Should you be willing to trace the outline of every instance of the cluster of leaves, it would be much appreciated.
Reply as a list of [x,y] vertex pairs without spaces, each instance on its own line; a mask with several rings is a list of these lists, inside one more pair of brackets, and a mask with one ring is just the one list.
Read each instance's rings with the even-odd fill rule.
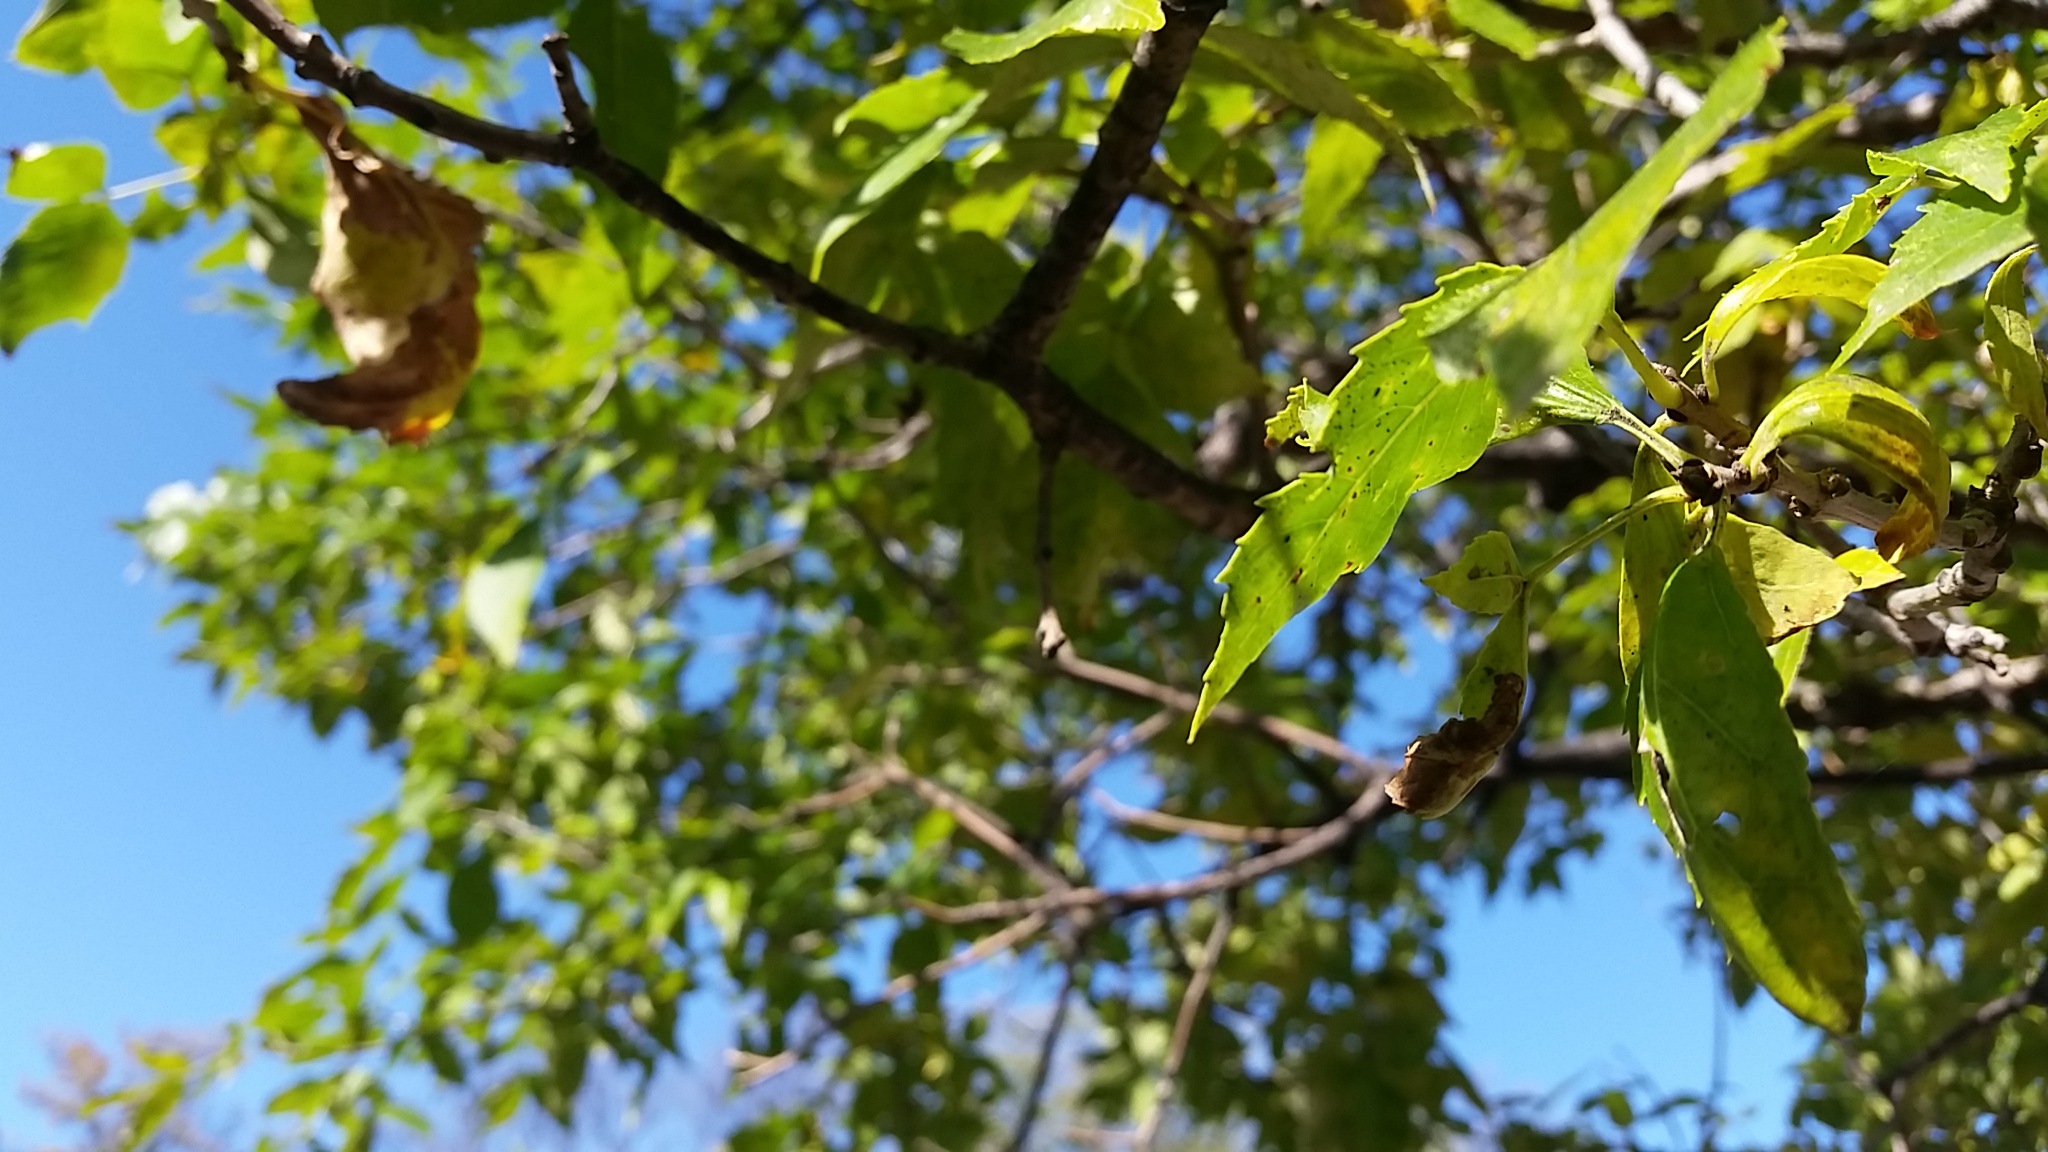
[[[103,76],[124,105],[154,112],[173,173],[128,211],[90,144],[21,149],[7,191],[46,203],[0,261],[0,348],[93,308],[118,279],[128,245],[206,227],[225,239],[203,264],[292,347],[365,376],[362,331],[446,302],[464,267],[398,309],[351,310],[333,260],[352,241],[331,187],[368,154],[411,165],[491,220],[475,260],[475,372],[387,426],[407,437],[454,416],[417,451],[326,432],[271,404],[250,407],[257,463],[154,498],[138,537],[187,594],[179,619],[223,687],[272,694],[394,753],[402,784],[336,888],[309,962],[264,996],[247,1040],[294,1067],[270,1140],[357,1148],[422,1121],[406,1069],[464,1086],[494,1122],[533,1107],[566,1119],[600,1055],[649,1073],[676,1060],[691,994],[723,990],[741,1007],[739,1088],[810,1061],[828,1087],[751,1111],[733,1147],[974,1145],[1024,1139],[1037,1098],[991,1037],[1003,1005],[918,976],[998,929],[1097,1021],[1078,1110],[1143,1126],[1166,1096],[1194,1122],[1242,1124],[1263,1148],[1422,1147],[1477,1128],[1518,1147],[1581,1147],[1653,1116],[1617,1086],[1576,1119],[1523,1118],[1473,1084],[1443,1042],[1441,882],[1468,872],[1537,889],[1602,840],[1591,816],[1623,792],[1544,767],[1540,744],[1627,732],[1617,767],[1682,859],[1744,1000],[1757,986],[1823,1029],[1793,1122],[1813,1145],[1924,1131],[1972,1148],[2027,1148],[2048,1111],[2040,1036],[1991,1026],[1916,1066],[1916,1055],[2040,966],[2047,844],[2031,775],[1986,776],[1923,804],[1909,787],[1859,786],[1813,804],[1808,773],[2041,756],[2042,661],[1925,644],[1881,606],[1955,547],[2009,572],[1969,621],[2039,652],[2044,520],[1993,473],[2045,415],[2025,255],[2048,195],[2034,171],[2038,34],[1993,22],[1948,36],[1933,5],[1795,6],[1806,40],[1782,39],[1763,3],[1637,3],[1626,21],[1680,81],[1715,80],[1692,116],[1667,115],[1566,4],[1407,0],[1336,11],[1249,0],[1199,37],[1122,230],[1089,262],[1042,355],[1086,411],[1218,490],[1271,494],[1214,585],[1223,548],[965,371],[786,307],[589,176],[479,160],[407,122],[352,114],[350,144],[304,125],[275,45],[223,8],[217,34],[262,82],[232,77],[210,27],[142,0],[51,0],[15,46],[26,67]],[[310,1],[281,16],[390,54],[437,71],[439,100],[484,119],[537,71],[537,28],[567,30],[603,148],[744,245],[889,324],[971,335],[998,317],[1102,152],[1090,149],[1136,75],[1131,52],[1204,6],[1137,0],[750,3],[650,9],[626,0]],[[1403,806],[1255,885],[976,929],[945,909],[1128,878],[1125,853],[1176,831],[1119,822],[1079,779],[1165,730],[1199,675],[1198,740],[1145,747],[1138,775],[1178,820],[1284,831],[1331,825],[1388,786]],[[1361,679],[1408,656],[1420,617],[1459,630],[1496,614],[1449,700],[1460,716],[1412,746],[1399,777],[1331,770],[1271,724],[1333,733],[1374,712]],[[190,1065],[130,1091],[134,1139],[214,1068]],[[1126,680],[1039,657],[1031,623],[1051,604],[1073,648]],[[1807,479],[1805,512],[1881,508],[1838,533],[1760,492]],[[1229,844],[1199,850],[1212,866],[1258,861]],[[1664,376],[1630,329],[1692,374]],[[1901,76],[1895,33],[1926,55]]]

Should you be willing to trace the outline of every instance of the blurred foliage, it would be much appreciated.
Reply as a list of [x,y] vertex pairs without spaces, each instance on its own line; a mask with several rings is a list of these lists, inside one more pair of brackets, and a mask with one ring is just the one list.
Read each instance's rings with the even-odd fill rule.
[[[317,428],[273,403],[247,405],[254,463],[155,494],[133,531],[182,596],[173,621],[221,690],[286,700],[314,729],[383,748],[402,771],[310,942],[224,1049],[162,1060],[101,1094],[113,1145],[162,1147],[179,1106],[254,1052],[291,1071],[240,1144],[355,1149],[412,1139],[437,1091],[460,1091],[488,1125],[574,1117],[594,1065],[647,1081],[682,1061],[687,1006],[715,994],[737,1012],[732,1149],[1069,1147],[1083,1124],[1125,1133],[1154,1114],[1173,1063],[1171,1132],[1270,1149],[1633,1146],[1677,1119],[1711,1145],[1717,1102],[1624,1084],[1588,1086],[1579,1107],[1490,1097],[1446,1048],[1442,893],[1466,875],[1493,891],[1550,888],[1632,799],[1625,785],[1524,769],[1544,747],[1638,727],[1637,656],[1655,606],[1622,596],[1623,535],[1608,535],[1513,585],[1528,624],[1526,717],[1498,772],[1442,820],[1395,814],[1250,887],[1151,909],[1063,918],[1007,942],[1046,999],[1070,981],[1083,1054],[1027,1140],[1013,1132],[1036,1075],[973,970],[876,994],[1009,924],[949,924],[929,909],[1035,894],[1042,882],[975,830],[993,817],[1069,884],[1131,879],[1134,858],[1220,866],[1270,851],[1182,838],[1179,857],[1131,856],[1160,838],[1058,783],[1083,758],[1137,729],[1128,765],[1175,817],[1268,828],[1321,825],[1378,782],[1215,719],[1189,744],[1157,702],[1108,690],[1038,656],[1032,629],[1049,599],[1079,655],[1182,690],[1196,686],[1221,636],[1220,542],[1070,452],[1055,457],[1040,579],[1040,454],[1029,417],[991,387],[790,308],[583,175],[489,160],[382,114],[350,110],[362,142],[474,201],[491,223],[476,264],[481,357],[451,422],[416,449]],[[1675,365],[1711,318],[1716,402],[1749,425],[1848,356],[1922,421],[1870,467],[1833,456],[1845,484],[1934,500],[1939,456],[1960,493],[1985,481],[2013,420],[2030,291],[2024,268],[2001,281],[1998,358],[1979,357],[1985,280],[2041,217],[2048,176],[2029,181],[2048,38],[2033,4],[1794,2],[1782,68],[1729,62],[1779,14],[1761,0],[1635,0],[1621,14],[1667,74],[1702,90],[1722,72],[1758,69],[1713,152],[1602,49],[1585,10],[1561,0],[1241,1],[1196,54],[1133,200],[1058,321],[1044,361],[1094,408],[1190,471],[1252,493],[1347,459],[1312,436],[1268,450],[1259,433],[1305,378],[1279,440],[1304,431],[1368,334],[1442,358],[1390,324],[1470,263],[1532,263],[1561,245],[1619,273],[1620,319]],[[283,13],[473,116],[559,128],[540,35],[567,29],[606,145],[733,236],[884,317],[966,335],[1002,310],[1091,157],[1155,0],[675,0],[289,0]],[[1815,1036],[1785,1146],[2033,1149],[2048,1126],[2048,1034],[2040,1027],[2048,841],[2033,775],[1823,792],[1819,823],[1862,918],[1868,1001],[1851,1037]],[[225,238],[198,270],[311,364],[344,362],[333,320],[310,292],[322,245],[323,150],[286,104],[233,84],[203,25],[157,0],[47,0],[14,46],[21,67],[101,76],[121,105],[155,119],[164,178],[107,188],[105,157],[79,141],[21,150],[6,190],[43,205],[0,262],[0,349],[97,307],[135,244],[205,228]],[[1385,543],[1345,554],[1322,595],[1230,691],[1234,707],[1398,749],[1424,720],[1364,690],[1441,638],[1471,655],[1486,627],[1418,584],[1495,530],[1524,558],[1548,558],[1630,506],[1629,440],[1600,427],[1527,427],[1507,448],[1462,455],[1384,513]],[[2008,670],[1837,620],[1813,627],[1773,752],[1779,772],[1856,773],[2044,753],[2048,506],[2021,494],[2005,582],[1966,617],[2010,640]],[[1716,316],[1724,292],[1777,260],[1887,251],[1924,206],[1892,286],[1757,296]],[[1551,326],[1532,364],[1555,370],[1603,283],[1555,285],[1555,267],[1525,276],[1512,313]],[[1637,412],[1567,417],[1641,426],[1659,410],[1604,337],[1583,372]],[[273,84],[293,68],[225,6],[221,29]],[[1759,496],[1741,514],[1822,546],[1834,534]],[[1658,814],[1674,837],[1713,816],[1688,792]],[[1189,981],[1212,966],[1204,1007],[1173,1041]],[[1949,559],[1886,547],[1916,583]],[[1935,1047],[1982,1006],[2014,1010]],[[1909,344],[1881,322],[1932,316]],[[1831,438],[1817,416],[1782,433]],[[1704,913],[1686,931],[1718,951]]]

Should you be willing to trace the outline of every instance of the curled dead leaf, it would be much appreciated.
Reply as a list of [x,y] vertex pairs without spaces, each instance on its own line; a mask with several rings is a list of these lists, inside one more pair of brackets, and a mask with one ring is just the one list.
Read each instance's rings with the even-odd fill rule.
[[310,285],[330,314],[352,370],[322,379],[281,381],[277,391],[291,409],[325,425],[380,431],[391,442],[418,442],[447,422],[480,356],[481,328],[474,301],[478,290],[475,251],[485,232],[484,217],[467,199],[376,155],[348,129],[343,111],[331,99],[272,89],[291,103],[326,155],[327,176],[321,251]]
[[1406,749],[1403,766],[1385,785],[1386,794],[1398,805],[1422,818],[1435,818],[1451,812],[1489,770],[1518,728],[1526,684],[1524,676],[1509,671],[1494,676],[1492,695],[1483,715],[1477,719],[1455,717],[1444,722],[1436,732],[1415,741]]

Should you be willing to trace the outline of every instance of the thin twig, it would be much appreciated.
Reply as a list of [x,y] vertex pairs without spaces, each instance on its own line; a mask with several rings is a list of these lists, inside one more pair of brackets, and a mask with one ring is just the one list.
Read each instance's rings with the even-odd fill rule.
[[1658,69],[1626,23],[1618,18],[1611,0],[1587,0],[1594,24],[1592,31],[1601,44],[1637,82],[1644,93],[1673,114],[1688,118],[1698,112],[1703,102],[1701,96],[1678,78]]
[[1996,1027],[2008,1018],[2033,1005],[2048,1006],[2048,965],[2044,965],[2026,986],[1982,1005],[1967,1018],[1951,1028],[1925,1047],[1876,1078],[1876,1088],[1895,1105],[1901,1103],[1911,1080],[1934,1063],[1980,1034]]
[[1074,886],[1068,877],[1023,846],[1002,819],[934,780],[910,771],[900,760],[890,758],[877,765],[875,770],[888,782],[907,787],[933,807],[952,815],[959,825],[984,844],[1011,861],[1049,891],[1057,893],[1071,890]]
[[1269,827],[1247,826],[1175,816],[1162,812],[1125,805],[1099,788],[1092,795],[1093,802],[1108,818],[1119,823],[1175,834],[1184,834],[1219,842],[1249,844],[1287,844],[1299,839],[1313,831],[1313,827]]
[[1193,1030],[1232,929],[1236,892],[1224,891],[1219,900],[1216,920],[1182,998],[1171,1039],[1153,1096],[1152,1106],[1132,1138],[1133,1152],[1149,1152],[1164,1116],[1177,1092],[1179,1072],[1184,1061]]
[[1102,742],[1070,766],[1058,779],[1053,790],[1053,804],[1057,805],[1076,795],[1089,779],[1106,764],[1149,742],[1160,734],[1180,712],[1171,708],[1164,708],[1119,734]]
[[1008,1146],[1009,1152],[1025,1152],[1049,1085],[1057,1047],[1066,1026],[1071,1001],[1075,993],[1079,965],[1077,958],[1070,956],[1066,960],[1064,980],[1054,1002],[1053,1014],[1041,1042],[1034,1066],[1033,1077],[1020,1105],[1020,1113]]

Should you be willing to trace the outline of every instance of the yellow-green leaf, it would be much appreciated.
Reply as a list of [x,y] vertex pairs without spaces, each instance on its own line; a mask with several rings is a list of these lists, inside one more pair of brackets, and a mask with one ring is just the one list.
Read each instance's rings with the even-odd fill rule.
[[1664,590],[1654,635],[1644,661],[1643,716],[1660,784],[1676,821],[1691,881],[1728,949],[1773,997],[1799,1017],[1836,1033],[1853,1031],[1861,1017],[1866,968],[1861,921],[1811,803],[1806,757],[1779,700],[1782,675],[1756,633],[1719,550],[1709,548],[1682,563]]
[[94,144],[70,144],[54,145],[37,143],[15,150],[6,186],[7,194],[21,199],[45,201],[72,201],[99,189],[105,181],[106,161],[104,152]]
[[87,321],[122,274],[128,248],[128,232],[114,212],[102,202],[53,205],[37,213],[0,258],[0,353],[12,354],[32,331],[64,319]]
[[956,30],[943,37],[942,45],[969,63],[984,64],[1009,59],[1056,35],[1090,32],[1141,32],[1162,28],[1164,20],[1159,0],[1070,0],[1052,12],[1013,33],[991,34]]
[[1729,516],[1715,540],[1761,638],[1773,643],[1836,615],[1848,597],[1858,590],[1858,578],[1824,552],[1790,539],[1774,528]]
[[1300,228],[1304,245],[1321,243],[1366,185],[1386,150],[1380,141],[1344,119],[1327,116],[1316,117],[1305,153],[1301,191]]
[[2048,399],[2044,399],[2042,368],[2027,307],[2026,267],[2036,248],[2031,244],[2003,262],[1992,277],[1986,294],[1984,330],[1991,366],[1991,376],[2017,415],[2027,420],[2037,434],[2048,431]]
[[1861,377],[1839,373],[1800,385],[1766,415],[1742,457],[1742,464],[1755,469],[1788,438],[1808,435],[1835,443],[1886,473],[1908,490],[1906,498],[1877,533],[1877,549],[1890,562],[1919,554],[1935,542],[1948,509],[1950,486],[1949,462],[1925,417],[1898,393]]
[[1524,582],[1510,539],[1503,532],[1491,531],[1478,536],[1465,549],[1458,561],[1444,572],[1424,579],[1423,583],[1465,611],[1491,615],[1503,614],[1521,598]]
[[1510,409],[1519,411],[1578,354],[1603,315],[1611,308],[1617,281],[1681,174],[1755,107],[1781,60],[1775,27],[1755,37],[1734,56],[1705,97],[1701,111],[1689,118],[1582,227],[1516,283],[1431,343],[1442,369],[1453,379],[1491,374]]

